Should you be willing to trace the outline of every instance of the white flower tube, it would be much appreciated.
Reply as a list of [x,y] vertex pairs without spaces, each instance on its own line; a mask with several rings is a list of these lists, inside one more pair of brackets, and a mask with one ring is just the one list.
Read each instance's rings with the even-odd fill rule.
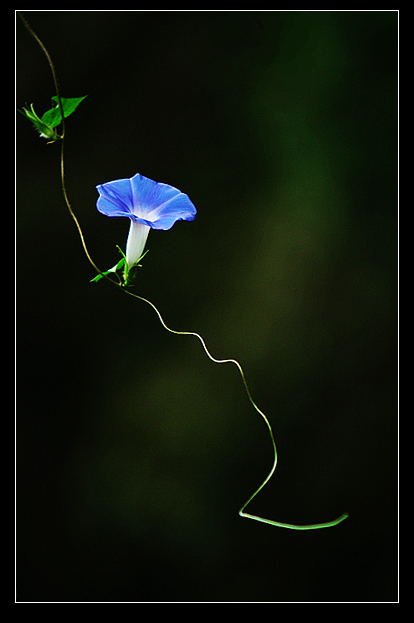
[[146,242],[150,229],[150,227],[132,219],[131,220],[130,227],[126,247],[126,260],[129,269],[137,264],[143,253]]

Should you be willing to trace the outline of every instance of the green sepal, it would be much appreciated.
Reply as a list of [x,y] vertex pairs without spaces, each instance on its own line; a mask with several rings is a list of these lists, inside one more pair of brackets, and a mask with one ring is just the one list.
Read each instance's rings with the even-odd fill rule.
[[40,133],[42,137],[46,138],[52,141],[55,141],[61,138],[52,127],[44,123],[38,116],[35,112],[32,103],[30,109],[23,107],[23,109],[18,111],[26,117],[37,128]]
[[[149,251],[148,248],[140,257],[137,263],[132,266],[128,267],[125,257],[124,281],[124,287],[133,287],[133,282],[135,278],[136,274],[136,268],[142,268],[142,265],[138,263],[140,262]],[[124,253],[118,247],[121,253]]]
[[125,254],[119,245],[116,245],[116,247],[121,255],[122,255],[123,260],[126,266],[127,263],[126,256]]

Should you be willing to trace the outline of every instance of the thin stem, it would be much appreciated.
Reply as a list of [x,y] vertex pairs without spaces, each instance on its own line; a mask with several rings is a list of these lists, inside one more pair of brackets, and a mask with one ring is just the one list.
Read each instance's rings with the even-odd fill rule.
[[51,58],[44,44],[31,27],[20,11],[17,11],[25,27],[37,42],[43,51],[46,57],[51,70],[62,121],[60,164],[61,182],[62,190],[66,206],[71,216],[74,221],[79,234],[84,251],[89,262],[98,273],[115,285],[119,285],[101,271],[96,265],[92,259],[87,248],[86,242],[79,222],[71,206],[66,189],[64,159],[65,131],[65,120],[64,113],[57,76],[55,68]]
[[49,65],[52,72],[56,93],[58,100],[59,107],[62,120],[62,133],[61,137],[63,140],[65,133],[65,129],[64,112],[60,94],[60,92],[56,72],[51,58],[46,48],[43,43],[40,39],[36,34],[20,11],[17,11],[22,21],[26,28],[35,39],[43,51],[46,56]]

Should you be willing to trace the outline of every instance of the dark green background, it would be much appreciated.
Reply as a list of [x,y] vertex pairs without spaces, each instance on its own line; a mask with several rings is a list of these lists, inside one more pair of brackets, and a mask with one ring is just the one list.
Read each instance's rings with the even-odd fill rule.
[[[214,356],[238,358],[243,366],[254,398],[271,420],[280,452],[276,475],[247,510],[280,521],[300,523],[327,521],[348,510],[351,518],[331,530],[295,533],[239,518],[237,511],[269,472],[273,457],[266,427],[248,402],[236,367],[212,365],[194,338],[168,335],[149,306],[125,296],[107,283],[89,284],[94,273],[86,259],[60,190],[59,145],[47,145],[19,114],[17,121],[17,390],[17,600],[22,601],[396,601],[397,595],[397,12],[29,12],[25,15],[52,55],[64,97],[89,96],[67,122],[66,165],[68,193],[95,262],[104,270],[119,260],[115,245],[125,245],[129,221],[107,218],[96,211],[97,184],[139,173],[187,192],[199,211],[194,223],[178,222],[170,232],[150,232],[147,257],[135,291],[155,303],[172,329],[201,332]],[[39,116],[49,108],[54,85],[44,54],[17,17],[17,107],[33,102]]]

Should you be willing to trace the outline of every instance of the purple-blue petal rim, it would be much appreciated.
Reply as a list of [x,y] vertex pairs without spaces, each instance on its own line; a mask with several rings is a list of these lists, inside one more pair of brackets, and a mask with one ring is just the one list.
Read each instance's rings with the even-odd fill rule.
[[117,180],[96,186],[99,196],[97,203],[97,208],[102,214],[113,217],[118,216],[124,216],[155,229],[169,230],[177,220],[194,220],[197,210],[187,195],[170,185],[156,182],[137,173],[132,178]]

